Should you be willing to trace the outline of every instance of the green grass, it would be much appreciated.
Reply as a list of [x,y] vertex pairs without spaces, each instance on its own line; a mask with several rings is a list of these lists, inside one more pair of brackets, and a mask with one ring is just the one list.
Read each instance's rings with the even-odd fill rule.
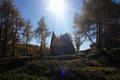
[[[96,63],[98,65],[99,63],[95,61],[91,61],[89,62],[95,65],[93,66],[94,65],[90,66],[92,65],[87,65],[88,61],[87,63],[80,60],[73,60],[69,61],[71,60],[63,61],[57,61],[51,60],[53,61],[49,61],[45,60],[47,61],[41,61],[37,63],[31,63],[17,69],[15,69],[11,71],[5,72],[1,74],[0,75],[0,80],[53,80],[54,77],[55,79],[56,80],[63,80],[60,75],[60,69],[63,68],[64,68],[66,73],[65,76],[67,79],[65,80],[120,80],[120,69],[112,67],[109,67],[95,66]],[[84,65],[84,66],[81,65],[85,64]]]

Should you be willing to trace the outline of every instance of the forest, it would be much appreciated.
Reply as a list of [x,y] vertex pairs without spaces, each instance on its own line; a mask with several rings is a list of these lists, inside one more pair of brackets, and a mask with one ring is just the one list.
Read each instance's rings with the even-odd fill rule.
[[[73,30],[72,34],[68,33],[67,32],[58,36],[55,35],[54,31],[52,32],[47,25],[47,21],[46,23],[47,18],[43,16],[39,19],[37,26],[34,30],[33,25],[30,19],[26,19],[21,15],[21,11],[13,4],[13,0],[0,0],[0,80],[120,80],[120,24],[120,0],[83,0],[83,3],[82,14],[77,13],[74,17],[74,22]],[[89,49],[83,50],[80,49],[81,45],[85,43],[86,41],[90,43],[91,44]],[[32,39],[36,39],[39,45],[31,44]],[[47,38],[51,36],[51,40],[50,45],[48,47]]]

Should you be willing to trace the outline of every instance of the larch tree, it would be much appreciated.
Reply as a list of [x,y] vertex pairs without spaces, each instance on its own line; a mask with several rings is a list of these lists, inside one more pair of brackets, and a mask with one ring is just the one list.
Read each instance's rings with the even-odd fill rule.
[[[76,20],[76,21],[75,25],[76,23],[79,27],[80,26],[79,30],[81,31],[81,26],[84,33],[85,32],[89,39],[91,39],[92,42],[92,39],[96,37],[96,39],[97,47],[98,51],[102,51],[102,47],[103,49],[102,45],[103,35],[102,37],[103,32],[106,32],[106,25],[111,24],[113,23],[118,24],[120,17],[120,7],[119,3],[117,4],[112,1],[114,0],[84,0],[83,12],[82,15],[79,15]],[[108,33],[107,33],[108,35],[110,34]]]
[[77,52],[79,52],[81,44],[81,38],[79,34],[75,33],[74,34],[74,40],[76,51]]
[[[30,42],[33,36],[32,26],[30,20],[26,20],[25,23],[23,31],[23,36],[24,42],[26,46],[26,51],[25,55],[28,55],[29,42]],[[30,53],[30,52],[29,51],[29,53]]]
[[[93,41],[94,38],[93,37],[95,37],[95,35],[92,36],[91,34],[94,34],[95,33],[95,31],[92,32],[92,33],[88,32],[91,31],[91,29],[88,28],[87,25],[89,25],[91,23],[91,21],[89,21],[90,20],[79,14],[77,14],[75,15],[74,26],[73,26],[73,29],[74,29],[73,35],[74,34],[74,43],[75,43],[75,47],[76,47],[76,52],[79,52],[80,47],[82,44],[87,38],[91,43],[94,43],[94,41]],[[88,24],[85,24],[86,22],[88,22]],[[83,27],[83,26],[85,26]],[[93,29],[92,30],[93,30]]]
[[36,30],[35,29],[36,38],[37,36],[39,43],[40,41],[40,51],[41,55],[45,55],[45,51],[46,43],[46,39],[49,35],[50,37],[50,32],[46,24],[44,17],[42,17],[38,23],[38,26]]
[[3,55],[3,56],[7,56],[8,54],[7,55],[8,51],[10,54],[10,51],[12,51],[10,55],[9,53],[9,55],[15,56],[15,46],[19,40],[19,31],[23,25],[23,19],[20,14],[20,13],[13,3],[12,0],[0,0],[0,45],[1,51]]

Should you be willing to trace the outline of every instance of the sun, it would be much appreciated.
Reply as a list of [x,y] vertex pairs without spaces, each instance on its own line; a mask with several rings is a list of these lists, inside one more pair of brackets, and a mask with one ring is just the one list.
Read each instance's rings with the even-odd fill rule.
[[47,8],[46,9],[52,13],[56,15],[63,15],[65,13],[67,6],[64,0],[49,0],[47,6]]

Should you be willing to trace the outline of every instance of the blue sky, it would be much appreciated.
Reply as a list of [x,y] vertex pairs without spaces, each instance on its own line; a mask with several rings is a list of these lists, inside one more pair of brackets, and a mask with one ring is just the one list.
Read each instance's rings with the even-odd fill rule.
[[[65,32],[72,33],[73,29],[72,26],[74,26],[74,17],[76,13],[81,13],[82,9],[82,7],[83,1],[81,0],[64,0],[67,5],[66,8],[67,6],[68,10],[67,8],[64,14],[61,14],[61,16],[58,16],[53,14],[47,10],[46,9],[48,6],[48,0],[13,0],[14,3],[17,7],[21,13],[22,17],[24,17],[26,19],[30,19],[33,26],[33,28],[34,30],[37,26],[37,24],[41,17],[44,16],[45,18],[46,23],[49,28],[50,31],[54,31],[57,36],[58,34],[58,36],[65,33]],[[86,45],[86,43],[89,44],[89,42],[87,42],[81,46],[81,49],[85,49],[89,47],[90,46]],[[36,42],[38,41],[34,39],[30,42],[33,44],[39,44]],[[50,42],[50,38],[49,37],[47,41],[49,45]]]

